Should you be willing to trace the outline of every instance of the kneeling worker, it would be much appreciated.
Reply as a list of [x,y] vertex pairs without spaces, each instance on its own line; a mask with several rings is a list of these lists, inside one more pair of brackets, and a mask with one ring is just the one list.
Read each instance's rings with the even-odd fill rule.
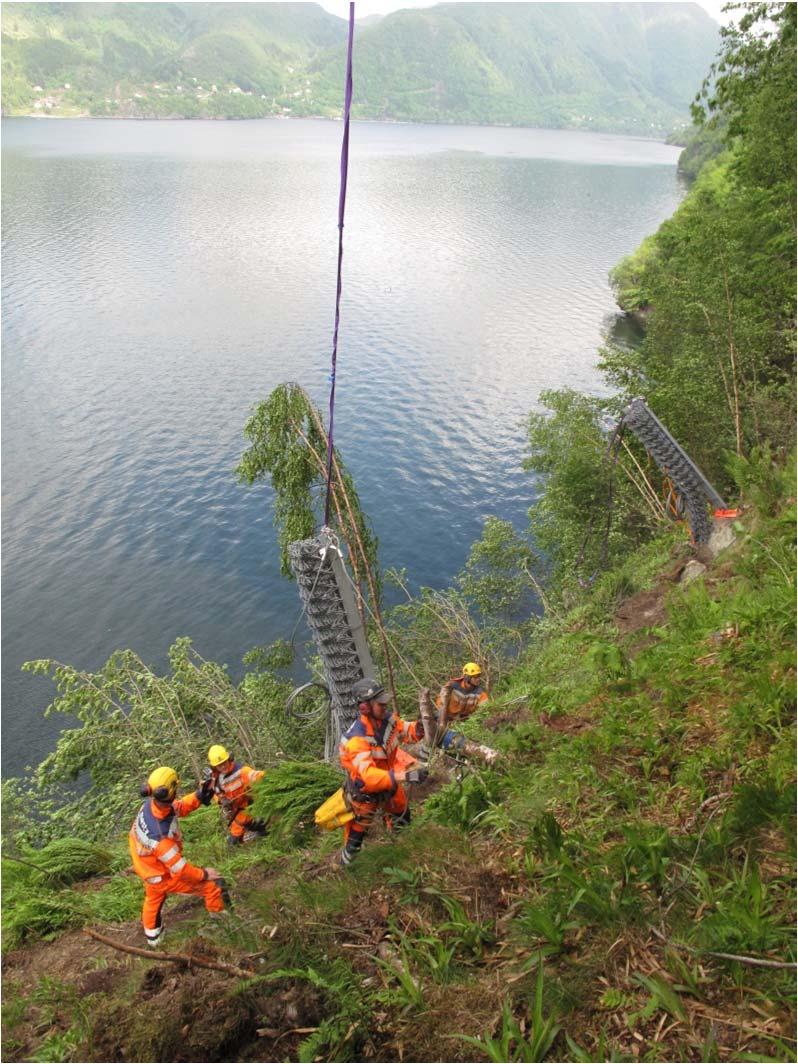
[[263,771],[255,770],[247,765],[239,765],[223,746],[217,744],[210,747],[208,754],[210,773],[209,781],[212,791],[220,805],[229,827],[228,844],[234,846],[250,840],[256,835],[265,835],[266,829],[264,821],[252,819],[245,810],[251,805],[253,800],[250,794],[250,787],[264,776]]
[[445,749],[461,753],[466,743],[465,737],[448,728],[450,724],[467,719],[475,712],[477,708],[489,700],[489,694],[482,684],[482,669],[476,662],[468,662],[463,667],[463,676],[448,681],[442,688],[435,703],[439,711],[438,722],[439,744]]
[[159,946],[163,932],[161,912],[166,896],[170,894],[196,894],[204,897],[206,909],[212,914],[224,910],[223,890],[224,882],[216,869],[191,865],[182,855],[183,842],[177,819],[188,815],[204,803],[203,787],[179,800],[176,796],[179,781],[176,771],[169,767],[159,767],[151,773],[141,793],[146,799],[133,823],[129,835],[129,847],[134,869],[144,882],[145,898],[142,913],[142,922],[148,946]]
[[398,827],[410,823],[408,800],[402,782],[423,782],[428,775],[425,767],[413,767],[406,771],[396,767],[400,741],[418,742],[425,736],[422,721],[408,723],[395,715],[389,705],[389,695],[378,682],[365,677],[353,686],[353,694],[358,703],[360,715],[342,737],[339,750],[341,764],[347,773],[346,792],[354,817],[345,827],[345,844],[341,854],[341,863],[346,868],[356,856],[379,808],[382,812],[388,827]]

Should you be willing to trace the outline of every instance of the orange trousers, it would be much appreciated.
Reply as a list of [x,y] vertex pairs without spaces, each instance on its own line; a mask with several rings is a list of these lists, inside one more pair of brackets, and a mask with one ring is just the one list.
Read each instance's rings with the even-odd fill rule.
[[384,797],[380,795],[377,800],[368,802],[359,800],[350,794],[351,807],[355,817],[344,826],[344,838],[346,842],[353,833],[364,835],[368,832],[378,811],[381,811],[387,826],[392,827],[394,818],[400,818],[407,812],[408,806],[407,795],[403,787],[398,786],[396,792],[392,795]]
[[192,894],[204,897],[206,909],[210,912],[219,912],[225,909],[221,889],[215,880],[205,880],[195,883],[171,876],[166,876],[158,883],[144,882],[145,898],[142,913],[142,922],[145,934],[151,940],[159,937],[161,929],[161,909],[168,894]]
[[232,819],[229,824],[229,830],[231,835],[235,838],[242,838],[250,824],[253,824],[253,818],[248,815],[245,810],[241,809]]

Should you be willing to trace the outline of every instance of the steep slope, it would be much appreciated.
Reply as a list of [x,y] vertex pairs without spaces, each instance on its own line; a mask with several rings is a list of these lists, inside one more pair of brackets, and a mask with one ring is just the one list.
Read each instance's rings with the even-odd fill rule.
[[597,584],[591,597],[527,648],[499,697],[466,728],[504,751],[500,771],[471,771],[458,783],[440,755],[433,766],[437,789],[414,795],[415,822],[398,838],[375,831],[350,872],[337,869],[338,834],[313,839],[307,807],[288,827],[281,788],[282,821],[262,791],[256,809],[272,822],[267,840],[231,854],[213,808],[184,820],[187,854],[223,869],[232,886],[237,911],[223,924],[211,925],[193,900],[171,899],[166,908],[167,949],[250,968],[252,978],[131,958],[65,929],[87,923],[124,945],[142,942],[136,919],[142,891],[120,846],[113,876],[65,886],[36,872],[46,852],[24,853],[27,864],[4,864],[4,1058],[105,1060],[793,1060],[795,1007],[795,635],[794,472],[766,462],[750,469],[747,497],[758,502],[737,526],[737,539],[692,583],[679,579],[692,549],[679,533],[650,544]]

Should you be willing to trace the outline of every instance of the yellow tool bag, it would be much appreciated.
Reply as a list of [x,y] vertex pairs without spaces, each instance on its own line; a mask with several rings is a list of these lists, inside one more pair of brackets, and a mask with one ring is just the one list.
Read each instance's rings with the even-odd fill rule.
[[345,825],[354,818],[354,814],[348,806],[343,787],[336,792],[321,805],[315,812],[315,824],[324,830],[332,830]]

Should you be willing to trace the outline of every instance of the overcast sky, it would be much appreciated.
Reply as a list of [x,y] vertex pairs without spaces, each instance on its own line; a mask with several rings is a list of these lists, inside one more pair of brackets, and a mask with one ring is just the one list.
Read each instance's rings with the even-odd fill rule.
[[[374,14],[384,15],[396,10],[414,7],[424,7],[433,6],[434,0],[406,0],[402,3],[397,0],[356,0],[356,15],[358,19]],[[322,6],[327,10],[344,18],[348,18],[349,5],[348,0],[319,0]],[[723,21],[721,13],[725,0],[696,0],[716,21]],[[560,0],[561,3],[569,0]]]

